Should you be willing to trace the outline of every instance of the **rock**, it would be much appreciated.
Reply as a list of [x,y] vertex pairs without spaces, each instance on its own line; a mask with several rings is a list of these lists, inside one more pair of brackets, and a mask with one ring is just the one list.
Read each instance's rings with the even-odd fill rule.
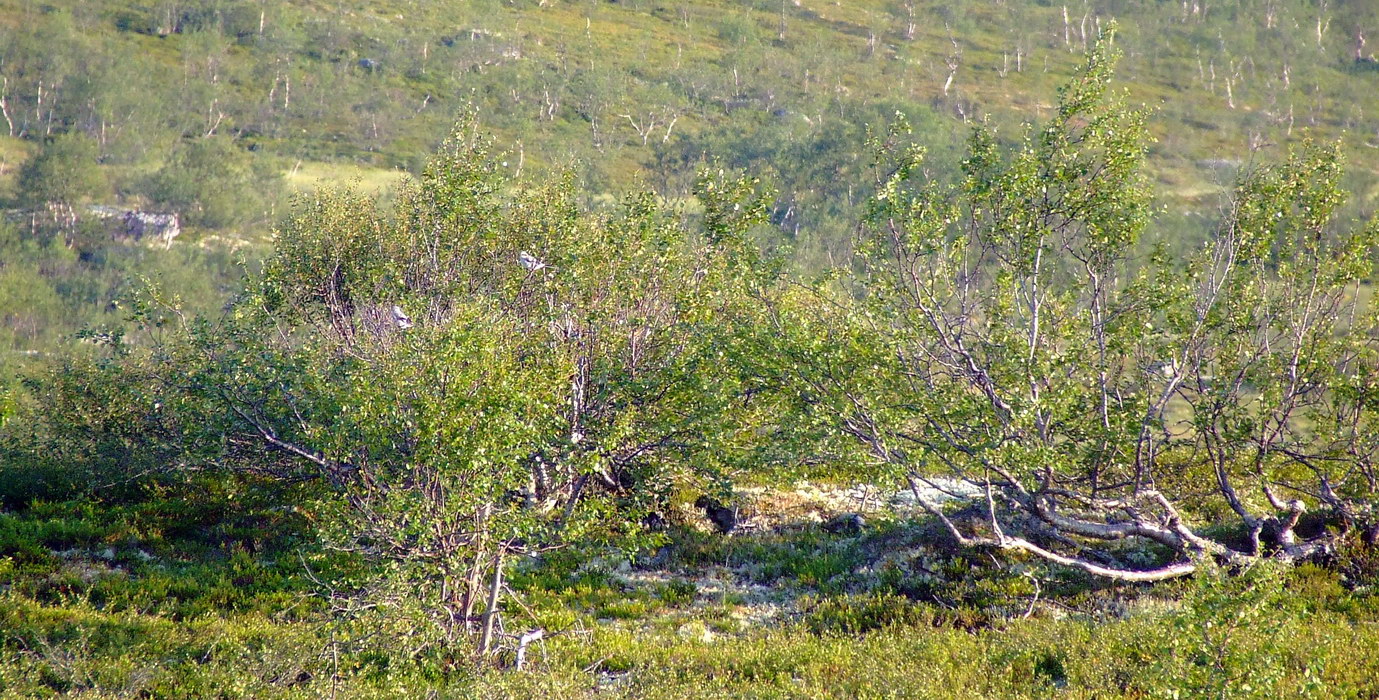
[[726,506],[717,500],[706,495],[702,495],[695,502],[695,506],[704,510],[706,516],[720,533],[727,534],[737,527],[739,520],[738,508]]
[[683,639],[695,641],[702,643],[711,643],[715,640],[716,636],[702,621],[696,620],[680,626],[677,630],[677,634]]
[[932,505],[941,506],[952,501],[973,500],[981,497],[984,492],[983,488],[974,482],[944,477],[930,477],[918,484],[917,491],[906,489],[896,492],[893,497],[895,504],[910,507],[918,507],[916,496]]
[[657,569],[664,568],[669,562],[671,554],[671,548],[668,544],[657,549],[655,553],[649,558],[642,562],[641,566],[652,569]]
[[113,238],[120,240],[128,240],[141,241],[146,238],[162,242],[165,246],[170,247],[172,240],[181,234],[179,215],[172,213],[160,213],[103,205],[90,205],[87,213],[111,223],[107,225]]
[[858,513],[845,513],[834,517],[823,524],[823,529],[831,534],[854,536],[860,534],[865,526],[865,519]]
[[647,514],[642,520],[643,526],[648,530],[654,532],[662,532],[668,529],[669,525],[665,518],[658,512],[653,511]]
[[163,241],[166,246],[170,246],[172,239],[180,235],[180,222],[177,214],[162,214],[139,211],[131,211],[124,214],[125,234],[135,240],[142,240],[145,236]]
[[618,688],[625,685],[631,681],[631,672],[621,672],[605,671],[599,673],[596,682],[599,689],[611,689]]

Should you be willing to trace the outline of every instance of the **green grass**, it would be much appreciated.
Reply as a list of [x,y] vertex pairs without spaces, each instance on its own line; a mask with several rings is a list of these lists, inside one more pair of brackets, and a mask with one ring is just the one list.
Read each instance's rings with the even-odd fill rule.
[[[212,247],[206,260],[130,254],[119,245],[83,240],[75,262],[32,254],[0,274],[19,290],[41,292],[54,303],[13,300],[31,311],[0,326],[0,342],[22,352],[44,352],[85,325],[119,323],[109,304],[146,276],[171,278],[201,310],[221,307],[237,271],[227,262],[241,240],[261,241],[286,210],[281,197],[249,198],[258,187],[303,193],[331,183],[389,195],[406,171],[415,174],[464,109],[472,109],[506,152],[506,168],[539,178],[558,168],[572,169],[588,202],[615,202],[629,189],[652,189],[692,211],[693,172],[714,158],[762,176],[780,189],[774,244],[789,245],[800,268],[813,269],[844,259],[873,178],[865,135],[901,111],[909,112],[935,177],[955,174],[968,126],[987,120],[1009,141],[1024,137],[1023,122],[1051,117],[1057,89],[1081,59],[1083,13],[1090,33],[1116,17],[1124,57],[1115,81],[1133,102],[1153,109],[1149,168],[1162,211],[1147,237],[1181,253],[1191,249],[1215,223],[1235,171],[1209,162],[1273,162],[1306,131],[1342,141],[1353,195],[1342,217],[1371,215],[1379,199],[1379,71],[1359,70],[1351,57],[1355,33],[1379,24],[1370,2],[1329,2],[1330,27],[1319,42],[1302,28],[1314,27],[1318,5],[1302,0],[1281,0],[1273,27],[1250,0],[1214,2],[1205,16],[1186,16],[1177,4],[1095,2],[1069,8],[1072,35],[1065,41],[1062,5],[1031,0],[1004,3],[870,0],[742,3],[730,0],[578,2],[232,0],[182,3],[182,30],[163,35],[156,31],[170,5],[99,0],[0,0],[0,26],[6,37],[6,104],[23,138],[0,135],[0,206],[15,206],[15,172],[48,139],[49,125],[35,101],[40,84],[52,113],[52,133],[80,129],[98,141],[113,203],[152,208],[183,208],[158,201],[149,176],[209,131],[231,138],[257,168],[222,204],[242,204],[239,220],[223,232],[188,228],[173,248]],[[960,55],[957,73],[946,95],[947,59]],[[360,68],[362,57],[383,61],[378,72]],[[635,130],[654,120],[660,125],[644,140]],[[907,36],[907,4],[913,7],[915,31]],[[15,218],[16,239],[29,227]]]
[[363,192],[375,194],[385,194],[396,189],[408,176],[404,171],[342,163],[308,162],[299,162],[284,173],[284,181],[287,188],[294,192],[310,192],[324,185],[349,186]]
[[0,136],[0,199],[8,199],[15,195],[14,189],[19,170],[29,158],[33,149],[31,144],[21,139],[7,136]]
[[[729,537],[676,531],[660,568],[558,553],[515,571],[511,582],[521,602],[507,611],[509,633],[542,626],[550,637],[530,651],[528,671],[473,670],[461,652],[408,649],[408,632],[385,614],[338,615],[317,580],[343,582],[358,573],[352,561],[318,550],[296,510],[273,505],[303,495],[202,485],[135,501],[38,504],[0,515],[0,692],[8,696],[305,698],[414,696],[435,690],[448,697],[991,697],[1149,697],[1210,695],[1218,681],[1239,673],[1253,684],[1234,683],[1229,697],[1372,697],[1379,689],[1379,596],[1328,568],[1302,566],[1281,579],[1254,579],[1221,584],[1182,582],[1154,588],[1095,585],[1078,576],[935,546],[932,523],[885,522],[860,537],[833,537],[810,526]],[[1232,634],[1218,636],[1206,620],[1243,617],[1231,601],[1260,598],[1277,601]],[[910,547],[918,560],[885,567],[883,554]],[[1044,581],[1036,597],[1029,573]],[[510,645],[499,660],[511,663]]]
[[[529,173],[576,162],[595,192],[618,192],[645,178],[667,195],[683,195],[686,174],[706,151],[737,165],[784,173],[805,206],[828,207],[802,194],[814,187],[835,205],[847,189],[788,177],[821,157],[851,177],[865,174],[846,160],[863,147],[860,130],[849,134],[844,126],[885,120],[896,108],[942,120],[921,139],[941,151],[962,140],[962,123],[990,119],[1018,139],[1020,122],[1050,117],[1056,87],[1070,74],[1096,28],[1118,18],[1124,59],[1118,78],[1131,100],[1156,110],[1150,126],[1159,140],[1151,155],[1164,197],[1173,207],[1212,211],[1219,185],[1202,160],[1268,158],[1304,130],[1343,140],[1358,174],[1361,206],[1372,209],[1375,193],[1379,71],[1359,69],[1351,58],[1355,33],[1375,30],[1373,9],[1358,0],[1330,4],[1322,41],[1302,29],[1316,24],[1316,4],[1294,0],[1276,3],[1272,24],[1255,4],[1241,0],[1213,4],[1204,15],[1184,15],[1179,5],[1096,2],[1069,8],[1071,25],[1065,33],[1062,5],[1027,0],[1005,3],[863,0],[846,2],[744,3],[727,0],[527,3],[415,2],[225,2],[204,13],[188,7],[183,31],[159,37],[157,8],[101,0],[44,4],[0,0],[0,23],[15,32],[58,23],[50,9],[71,11],[73,43],[102,60],[69,66],[70,78],[93,77],[100,86],[120,84],[121,76],[90,74],[102,63],[141,59],[156,78],[146,102],[182,129],[136,134],[111,114],[105,136],[114,161],[133,138],[147,150],[133,160],[153,168],[177,139],[204,131],[208,103],[227,114],[225,126],[262,157],[278,159],[293,189],[358,179],[367,190],[387,185],[398,168],[413,170],[447,132],[461,106],[469,102]],[[805,222],[815,236],[841,235],[821,212],[811,212]],[[10,103],[21,105],[32,77],[14,73]],[[635,131],[653,119],[662,125],[646,140]],[[377,72],[357,67],[364,58],[382,62]],[[122,182],[133,183],[139,174],[111,169]],[[959,69],[945,93],[950,57]],[[75,121],[91,120],[73,103]]]

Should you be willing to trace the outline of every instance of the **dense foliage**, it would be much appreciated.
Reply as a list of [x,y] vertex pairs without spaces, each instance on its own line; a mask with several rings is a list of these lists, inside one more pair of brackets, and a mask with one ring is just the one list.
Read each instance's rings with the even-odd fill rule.
[[[747,291],[765,271],[745,230],[761,217],[762,204],[734,196],[752,190],[720,176],[704,179],[708,223],[702,236],[688,236],[680,220],[647,196],[632,197],[614,214],[581,214],[567,178],[538,186],[505,178],[472,128],[461,129],[386,215],[358,195],[327,191],[305,199],[275,238],[275,251],[223,317],[192,317],[155,289],[135,305],[133,334],[101,336],[110,358],[70,363],[38,398],[56,410],[45,420],[59,445],[86,445],[61,459],[91,466],[101,481],[204,469],[267,475],[287,481],[323,479],[330,487],[318,506],[325,541],[381,564],[369,603],[415,611],[449,643],[475,628],[479,610],[494,610],[508,559],[570,544],[638,534],[637,519],[687,485],[713,488],[729,476],[752,444],[756,407],[722,353],[733,318],[749,315]],[[493,616],[485,615],[482,648],[488,650]]]
[[[203,140],[225,139],[267,169],[299,174],[304,160],[363,165],[380,175],[399,169],[417,172],[466,102],[513,148],[510,170],[543,171],[575,161],[588,196],[607,196],[644,177],[664,196],[687,196],[705,153],[730,160],[729,165],[778,174],[783,188],[773,218],[814,263],[845,243],[836,233],[864,197],[863,129],[902,109],[921,122],[934,156],[959,152],[963,123],[989,118],[1006,125],[1044,115],[1046,91],[1069,74],[1107,20],[1125,21],[1126,76],[1136,99],[1163,106],[1153,170],[1174,204],[1173,218],[1211,216],[1215,195],[1229,180],[1238,154],[1310,128],[1345,137],[1348,151],[1375,141],[1375,62],[1362,37],[1379,32],[1377,10],[1365,1],[1237,0],[1193,6],[1104,1],[1079,4],[862,0],[837,4],[701,1],[697,2],[300,2],[288,0],[185,0],[142,3],[8,0],[0,4],[0,69],[6,161],[18,162],[57,135],[80,132],[96,142],[104,169],[121,197],[179,211],[187,202],[146,179]],[[233,208],[204,225],[254,227],[270,219],[260,190],[237,182]]]
[[[949,472],[985,487],[988,501],[983,535],[965,535],[935,507],[958,540],[1021,549],[1099,574],[1139,581],[1192,573],[1192,558],[1208,555],[1235,563],[1265,554],[1291,560],[1321,557],[1355,529],[1373,524],[1375,432],[1373,399],[1375,312],[1361,286],[1369,277],[1378,227],[1336,228],[1340,157],[1335,149],[1304,142],[1288,163],[1260,168],[1240,180],[1227,218],[1186,262],[1133,256],[1150,208],[1140,172],[1147,143],[1142,117],[1106,92],[1114,56],[1103,41],[1077,79],[1062,91],[1057,116],[1006,158],[985,130],[975,131],[963,183],[949,187],[923,176],[921,152],[883,147],[880,183],[860,247],[859,274],[846,285],[823,284],[812,297],[786,296],[778,307],[764,357],[808,417],[863,446],[868,458],[914,481]],[[1101,545],[1127,539],[1155,542],[1177,555],[1152,567],[1126,565]],[[1046,527],[1039,543],[1011,534],[1006,505]],[[1212,537],[1199,531],[1228,511],[1239,518],[1238,529]]]
[[[1147,242],[1167,244],[1171,255],[1191,249],[1220,214],[1220,201],[1239,169],[1310,128],[1320,140],[1338,139],[1353,162],[1346,175],[1347,211],[1373,211],[1375,174],[1366,159],[1378,129],[1372,35],[1379,31],[1373,3],[1356,0],[1234,0],[1205,4],[987,2],[856,0],[847,3],[633,2],[302,2],[295,0],[186,0],[149,2],[4,0],[0,5],[0,204],[20,229],[35,225],[34,208],[92,257],[132,258],[83,207],[91,203],[181,215],[184,242],[220,248],[256,240],[284,214],[284,193],[357,180],[363,190],[393,189],[404,171],[416,175],[467,104],[510,150],[498,162],[513,176],[573,171],[581,202],[611,204],[627,189],[648,187],[673,200],[692,198],[696,172],[710,157],[777,182],[768,237],[805,269],[823,269],[850,255],[850,231],[874,190],[864,141],[899,110],[907,114],[928,151],[925,168],[938,178],[957,178],[966,124],[989,120],[1007,138],[1018,137],[1018,122],[1047,117],[1050,93],[1110,18],[1124,19],[1122,78],[1133,98],[1157,109],[1146,171],[1162,203]],[[59,289],[62,310],[37,317],[61,335],[120,316],[104,311],[121,280],[86,298],[65,294],[69,267],[56,260],[24,264],[23,275]],[[127,271],[136,278],[188,263],[147,259]],[[50,341],[34,340],[15,349],[45,352]],[[226,270],[214,253],[196,268]],[[6,367],[33,363],[27,357],[0,357]],[[196,290],[172,289],[187,296],[219,304]]]

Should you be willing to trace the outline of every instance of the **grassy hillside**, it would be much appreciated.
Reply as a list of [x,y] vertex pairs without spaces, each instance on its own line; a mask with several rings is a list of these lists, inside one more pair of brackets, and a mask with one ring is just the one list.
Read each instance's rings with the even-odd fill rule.
[[1379,144],[1379,69],[1355,59],[1359,35],[1379,32],[1379,11],[1367,2],[1228,2],[1204,4],[1091,2],[1070,6],[1049,3],[847,2],[284,2],[273,0],[126,3],[104,2],[7,2],[0,3],[8,97],[14,128],[32,142],[74,128],[96,137],[121,195],[141,195],[131,172],[159,166],[179,142],[221,133],[288,173],[301,161],[351,164],[385,170],[410,169],[445,134],[461,105],[472,104],[512,151],[511,168],[537,169],[574,163],[597,189],[616,192],[641,176],[669,193],[684,193],[684,171],[708,153],[739,165],[779,172],[806,228],[822,227],[828,208],[848,193],[814,176],[840,169],[857,181],[863,129],[903,109],[929,125],[923,139],[942,151],[961,138],[960,122],[991,118],[1018,139],[1017,123],[1048,112],[1049,95],[1102,24],[1119,18],[1125,59],[1120,76],[1132,98],[1157,109],[1155,162],[1163,192],[1178,204],[1206,207],[1230,167],[1308,128],[1327,138],[1344,137],[1360,171],[1370,173],[1368,151]]
[[[134,3],[105,0],[0,0],[0,200],[17,230],[33,227],[23,213],[49,196],[38,177],[21,188],[23,168],[64,134],[93,143],[91,157],[70,167],[99,172],[73,199],[178,213],[185,232],[178,242],[215,247],[234,239],[261,242],[288,206],[286,196],[330,182],[386,192],[443,138],[461,110],[472,109],[507,150],[506,167],[517,174],[573,169],[589,202],[614,202],[626,188],[647,186],[676,199],[688,197],[693,171],[712,158],[762,175],[781,189],[771,213],[778,243],[793,246],[798,264],[816,268],[845,250],[871,181],[866,135],[903,110],[915,124],[935,175],[953,174],[969,124],[988,119],[1010,140],[1022,138],[1021,123],[1049,114],[1054,90],[1100,27],[1117,18],[1124,59],[1117,79],[1133,100],[1154,109],[1150,168],[1161,206],[1152,237],[1182,250],[1217,219],[1223,193],[1242,165],[1275,158],[1304,131],[1343,141],[1349,164],[1350,213],[1370,213],[1379,197],[1379,68],[1361,37],[1379,34],[1379,8],[1362,0],[1320,3],[1297,0],[1234,0],[1223,2],[940,2],[933,0],[583,1],[312,2],[279,0],[162,0]],[[57,312],[40,312],[50,334],[19,329],[34,319],[6,317],[5,344],[28,354],[89,323],[111,321],[110,306],[127,276],[152,273],[159,264],[108,274],[101,261],[129,256],[88,235],[75,267],[55,260],[30,268],[0,268],[0,287],[43,282]],[[210,260],[211,279],[233,277],[235,269]],[[185,289],[210,303],[215,294]],[[116,281],[90,288],[91,278]]]
[[949,549],[935,529],[883,514],[863,534],[830,534],[816,521],[829,507],[807,501],[818,485],[785,489],[774,501],[798,507],[757,513],[772,526],[728,538],[677,528],[659,557],[586,561],[557,554],[521,567],[509,583],[522,602],[513,611],[501,661],[510,666],[519,633],[539,626],[551,636],[529,648],[528,671],[474,671],[444,649],[409,647],[409,631],[361,611],[353,621],[338,616],[351,582],[352,562],[316,548],[299,511],[272,504],[305,496],[251,481],[164,492],[159,500],[122,506],[52,503],[0,518],[0,691],[23,697],[391,698],[395,697],[580,698],[929,698],[1372,697],[1378,690],[1379,607],[1373,589],[1316,566],[1233,581],[1209,579],[1157,588],[1097,584],[1077,575]]

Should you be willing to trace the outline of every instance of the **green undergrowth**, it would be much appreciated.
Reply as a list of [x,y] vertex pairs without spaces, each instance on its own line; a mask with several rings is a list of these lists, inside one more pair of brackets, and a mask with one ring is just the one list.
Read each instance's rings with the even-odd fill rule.
[[[441,697],[1175,697],[1373,697],[1379,690],[1379,613],[1371,563],[1356,553],[1337,566],[1213,575],[1153,587],[1104,584],[991,552],[951,550],[930,523],[882,520],[857,535],[834,535],[813,524],[726,536],[675,529],[663,550],[596,557],[560,551],[515,567],[511,581],[517,601],[504,612],[509,637],[540,626],[548,636],[529,651],[528,669],[473,672],[463,658],[441,649],[408,647],[409,633],[375,610],[344,617],[333,606],[355,578],[354,559],[321,551],[307,534],[309,511],[282,503],[309,503],[306,489],[223,482],[168,487],[142,499],[32,504],[0,516],[0,692],[14,697],[420,697],[433,690]],[[508,642],[500,659],[510,665],[513,644]]]

